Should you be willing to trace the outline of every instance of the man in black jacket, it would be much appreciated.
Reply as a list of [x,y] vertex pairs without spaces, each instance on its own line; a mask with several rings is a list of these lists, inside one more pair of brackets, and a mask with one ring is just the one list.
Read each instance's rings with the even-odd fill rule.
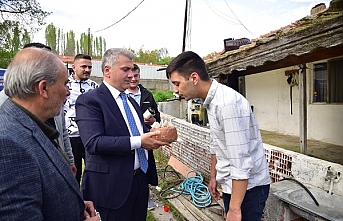
[[[154,99],[152,93],[140,84],[140,69],[138,65],[134,64],[134,68],[132,69],[134,77],[132,79],[130,83],[130,85],[126,92],[127,93],[133,98],[137,101],[136,102],[140,105],[144,118],[144,122],[146,126],[150,129],[152,124],[156,121],[160,123],[160,112],[158,111],[157,104]],[[153,114],[149,114],[145,112],[148,111],[152,113]]]
[[[157,105],[151,92],[149,91],[144,87],[140,84],[140,69],[138,65],[134,63],[134,67],[132,70],[133,74],[133,78],[131,80],[129,88],[125,91],[140,105],[143,115],[144,119],[144,122],[147,127],[147,128],[151,129],[151,125],[155,122],[160,122],[160,113],[158,110]],[[149,196],[148,206],[148,210],[152,210],[155,206],[153,202]]]

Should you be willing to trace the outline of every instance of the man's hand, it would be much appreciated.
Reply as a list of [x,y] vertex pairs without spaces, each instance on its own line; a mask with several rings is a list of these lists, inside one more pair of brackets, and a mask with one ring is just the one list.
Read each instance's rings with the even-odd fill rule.
[[242,220],[242,216],[241,211],[240,209],[237,210],[229,209],[229,211],[226,216],[226,221],[240,221]]
[[85,219],[96,216],[96,213],[93,202],[91,201],[84,201],[85,205],[84,217]]
[[77,171],[77,169],[75,165],[70,165],[70,167],[75,178]]
[[217,189],[217,182],[215,178],[211,178],[209,183],[208,188],[212,196],[213,197],[217,200],[220,200],[220,194],[218,190]]
[[160,147],[165,145],[170,146],[170,144],[171,143],[167,142],[160,141],[152,137],[160,134],[160,131],[155,131],[153,132],[146,133],[142,135],[141,136],[141,146],[146,149],[149,150],[156,149]]
[[144,124],[148,125],[152,125],[155,121],[156,123],[156,120],[153,116],[148,119],[144,118]]

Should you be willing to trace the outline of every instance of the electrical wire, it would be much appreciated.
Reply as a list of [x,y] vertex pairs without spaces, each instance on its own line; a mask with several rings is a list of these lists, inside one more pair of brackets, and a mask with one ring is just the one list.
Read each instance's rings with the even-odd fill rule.
[[117,24],[124,19],[139,7],[145,0],[142,0],[139,4],[128,13],[120,19],[114,23],[109,26],[99,30],[93,32],[91,33],[96,33],[102,31],[103,31]]
[[249,32],[252,36],[257,37],[257,36],[250,31],[239,19],[233,11],[229,5],[226,0],[224,0],[226,4],[229,8],[233,15],[235,16],[237,21]]
[[[240,23],[236,22],[237,20],[238,19],[233,18],[219,10],[209,2],[206,0],[204,0],[205,2],[212,11],[219,17],[233,25],[241,25]],[[229,20],[231,19],[236,20],[236,21]],[[227,16],[229,19],[226,18]],[[221,14],[223,15],[220,15]]]

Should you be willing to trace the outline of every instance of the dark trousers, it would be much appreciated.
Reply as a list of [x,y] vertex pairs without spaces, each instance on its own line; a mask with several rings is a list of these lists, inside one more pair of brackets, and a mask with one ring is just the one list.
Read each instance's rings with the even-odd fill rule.
[[75,165],[77,169],[76,178],[77,181],[80,186],[80,182],[82,174],[82,159],[85,159],[85,149],[80,137],[70,137],[71,147],[72,145],[72,150],[74,157]]
[[[258,186],[246,191],[246,193],[241,206],[242,220],[243,221],[261,221],[263,212],[265,205],[265,203],[268,197],[269,193],[270,185],[266,185],[262,186]],[[223,197],[222,195],[226,214],[228,211],[231,198],[231,194],[229,194],[223,193]]]
[[[123,206],[117,209],[110,209],[102,207],[96,206],[96,210],[100,213],[101,219],[103,221],[146,221],[147,213],[147,207],[148,201],[149,189],[147,181],[147,175],[140,171],[134,175],[133,181],[128,199],[123,205]],[[110,197],[112,196],[107,196]]]

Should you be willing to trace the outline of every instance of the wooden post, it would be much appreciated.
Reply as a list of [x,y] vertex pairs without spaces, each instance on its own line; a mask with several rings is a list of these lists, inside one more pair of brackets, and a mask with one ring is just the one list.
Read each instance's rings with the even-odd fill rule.
[[307,106],[306,85],[306,64],[302,64],[301,66],[300,64],[299,83],[299,123],[300,149],[300,153],[305,154],[306,156],[307,152]]

